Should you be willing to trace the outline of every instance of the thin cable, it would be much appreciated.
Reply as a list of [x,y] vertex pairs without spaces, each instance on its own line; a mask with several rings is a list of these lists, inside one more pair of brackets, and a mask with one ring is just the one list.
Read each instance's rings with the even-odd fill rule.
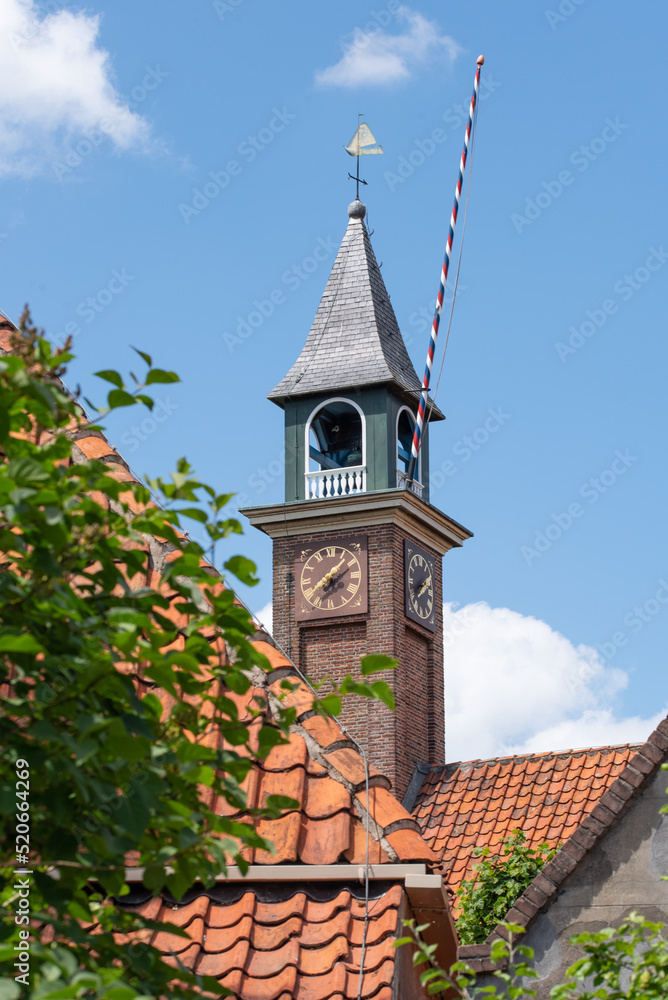
[[360,961],[360,965],[357,1000],[361,1000],[362,995],[364,966],[366,948],[369,912],[369,886],[370,864],[370,809],[369,786],[369,774],[368,763],[365,751],[360,748],[364,763],[365,773],[366,808],[366,851],[365,874],[365,908],[361,950]]
[[473,165],[475,149],[476,131],[478,112],[478,104],[474,111],[471,141],[471,150],[469,160],[469,171],[467,189],[458,260],[452,299],[442,357],[435,389],[431,401],[432,405],[428,410],[425,423],[425,430],[428,425],[432,414],[442,375],[445,357],[448,345],[454,311],[455,302],[460,272],[466,227]]

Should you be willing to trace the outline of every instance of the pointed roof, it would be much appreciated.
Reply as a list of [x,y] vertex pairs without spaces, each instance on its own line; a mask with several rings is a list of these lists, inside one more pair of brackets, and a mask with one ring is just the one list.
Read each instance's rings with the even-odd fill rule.
[[[390,386],[409,402],[416,403],[421,383],[409,357],[364,222],[366,207],[356,200],[349,207],[349,222],[306,342],[294,365],[267,397],[280,406],[289,397],[381,384]],[[442,414],[434,407],[432,419],[443,419]]]

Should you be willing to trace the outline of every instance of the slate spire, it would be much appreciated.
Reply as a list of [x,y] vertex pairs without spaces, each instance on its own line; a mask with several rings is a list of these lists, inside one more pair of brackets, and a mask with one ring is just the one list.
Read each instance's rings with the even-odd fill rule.
[[[364,222],[367,207],[356,199],[348,208],[349,222],[306,342],[294,365],[267,397],[282,407],[286,398],[384,384],[415,406],[421,384],[409,357]],[[431,419],[443,416],[435,409]]]

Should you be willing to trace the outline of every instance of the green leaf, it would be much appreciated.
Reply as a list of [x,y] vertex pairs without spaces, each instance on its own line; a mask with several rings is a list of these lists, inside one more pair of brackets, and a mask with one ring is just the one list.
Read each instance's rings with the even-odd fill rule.
[[197,521],[201,523],[207,523],[208,518],[206,512],[198,508],[183,508],[178,510],[179,517],[183,516]]
[[35,482],[46,481],[50,478],[50,474],[47,468],[34,459],[27,456],[24,456],[10,461],[7,470],[8,476],[16,481],[33,481]]
[[200,784],[209,787],[214,783],[215,773],[211,767],[207,766],[198,766],[184,772],[184,776],[185,780],[192,784]]
[[131,405],[135,405],[135,397],[123,389],[115,389],[110,391],[107,398],[108,406],[112,409],[118,408]]
[[103,995],[108,1000],[134,1000],[137,996],[137,992],[129,987],[123,987],[117,986],[106,991]]
[[135,393],[134,400],[143,404],[151,411],[153,410],[155,404],[153,398],[143,393]]
[[94,373],[96,376],[113,384],[120,389],[124,389],[124,383],[122,378],[118,372],[113,370],[102,370]]
[[234,575],[243,583],[250,586],[256,585],[259,581],[256,572],[256,564],[242,555],[236,555],[227,560],[224,565],[225,569]]
[[165,384],[170,383],[179,382],[180,380],[179,376],[174,372],[160,369],[151,369],[148,373],[145,382],[146,385],[157,383]]
[[133,347],[132,349],[139,355],[150,368],[152,365],[152,361],[151,356]]
[[34,653],[44,652],[44,648],[33,636],[26,634],[14,634],[7,632],[2,632],[0,635],[0,651],[7,652]]
[[373,692],[375,697],[381,701],[394,712],[395,710],[395,700],[393,691],[386,682],[380,680],[371,683],[370,687]]
[[279,811],[295,810],[300,808],[300,803],[296,800],[287,796],[277,794],[275,795],[268,795],[266,802],[266,806],[271,809]]
[[0,441],[6,440],[9,435],[10,425],[9,415],[6,409],[0,405]]
[[320,705],[324,711],[334,716],[338,716],[341,712],[342,708],[341,698],[337,695],[333,693],[329,693],[319,699]]
[[362,657],[360,661],[362,675],[368,675],[377,672],[389,669],[395,669],[398,665],[398,661],[391,657],[379,654],[373,654]]

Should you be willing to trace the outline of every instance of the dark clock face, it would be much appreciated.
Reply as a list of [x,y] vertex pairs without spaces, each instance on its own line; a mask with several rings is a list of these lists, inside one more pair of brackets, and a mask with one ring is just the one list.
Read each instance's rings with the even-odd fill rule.
[[311,543],[308,547],[300,546],[295,553],[296,620],[304,620],[363,613],[367,611],[367,538],[355,536]]
[[405,588],[405,611],[407,616],[431,631],[436,631],[435,583],[435,557],[405,539],[404,546]]

